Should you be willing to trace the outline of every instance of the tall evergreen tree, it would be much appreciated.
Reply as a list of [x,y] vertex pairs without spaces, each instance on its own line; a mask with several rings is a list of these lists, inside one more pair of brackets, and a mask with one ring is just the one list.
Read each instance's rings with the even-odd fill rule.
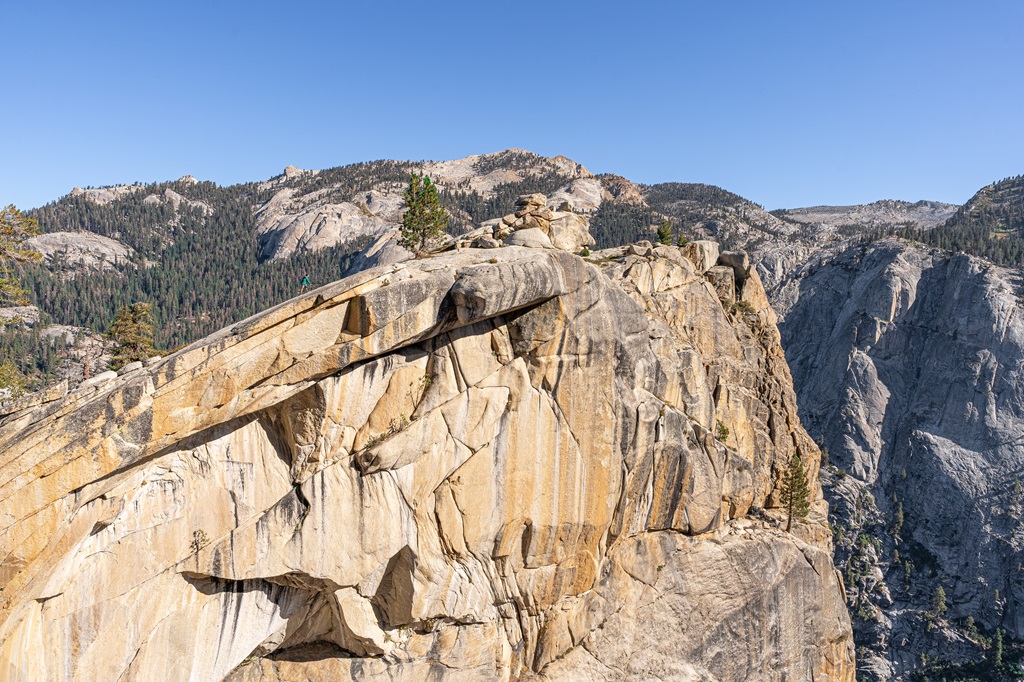
[[783,503],[787,510],[787,522],[786,531],[788,532],[791,528],[793,517],[804,518],[809,514],[810,506],[810,490],[805,470],[798,455],[794,452],[783,478],[782,485],[782,493]]
[[406,191],[404,204],[407,209],[403,216],[401,230],[401,245],[415,252],[419,255],[425,253],[433,242],[443,235],[449,219],[447,211],[441,206],[436,188],[428,177],[413,173]]
[[936,591],[933,595],[931,603],[932,609],[932,613],[935,618],[941,618],[946,613],[948,606],[945,592],[943,587],[939,585]]
[[668,219],[664,219],[657,231],[657,240],[659,244],[666,245],[672,245],[673,237],[672,229]]
[[109,368],[116,370],[133,361],[145,360],[153,355],[153,323],[151,313],[151,303],[135,303],[121,308],[107,331],[107,337],[117,344]]
[[25,392],[27,383],[27,379],[9,357],[0,364],[0,390],[5,389],[10,389],[10,398],[17,398]]
[[37,262],[41,257],[40,253],[22,248],[24,241],[38,232],[38,224],[36,219],[24,216],[13,204],[0,209],[0,303],[25,304],[29,302],[28,291],[22,288],[19,280],[15,275],[13,268],[14,263]]

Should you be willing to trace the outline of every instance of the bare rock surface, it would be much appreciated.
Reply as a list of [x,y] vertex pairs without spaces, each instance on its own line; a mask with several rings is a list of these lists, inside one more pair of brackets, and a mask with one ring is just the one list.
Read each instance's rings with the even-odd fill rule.
[[118,265],[129,263],[134,254],[133,249],[114,239],[90,232],[53,232],[36,235],[26,240],[25,247],[42,253],[44,262],[51,265],[64,265],[77,269],[83,268],[101,270],[109,270]]
[[[624,248],[585,260],[559,249],[470,249],[360,272],[241,322],[160,360],[92,381],[0,419],[0,675],[7,680],[669,679],[762,680],[854,680],[852,637],[818,483],[818,449],[802,428],[777,330],[761,310],[725,305],[706,278],[677,249],[648,246],[636,253]],[[812,516],[789,533],[780,531],[779,479],[793,455],[800,456],[812,479]]]
[[107,187],[83,189],[75,186],[70,193],[71,196],[80,196],[91,202],[102,205],[108,204],[117,200],[125,196],[142,190],[145,186],[137,184],[130,185],[119,185]]
[[550,209],[560,211],[571,211],[585,213],[590,213],[597,211],[604,199],[604,189],[600,181],[595,178],[582,178],[573,181],[549,196],[547,204]]
[[909,223],[925,229],[934,227],[944,222],[958,210],[958,205],[932,201],[923,201],[911,202],[896,200],[881,200],[869,204],[844,206],[818,206],[784,210],[785,219],[805,224],[824,226],[836,230],[852,226],[862,227]]
[[[144,204],[159,204],[165,202],[171,205],[176,212],[183,205],[187,207],[197,209],[206,215],[212,214],[212,210],[209,205],[201,201],[191,200],[169,188],[165,188],[163,192],[159,195],[155,194],[148,195],[143,201]],[[190,176],[185,176],[178,181],[181,182],[186,182],[193,185],[199,181]]]
[[23,325],[27,327],[32,327],[38,324],[40,319],[40,311],[38,307],[31,305],[24,305],[20,306],[0,307],[0,329],[9,324],[14,323]]
[[350,241],[360,237],[372,236],[386,231],[393,226],[391,222],[370,212],[366,205],[350,202],[324,203],[310,200],[309,196],[297,196],[294,189],[286,188],[279,191],[256,211],[257,229],[262,257],[267,258],[285,258],[298,250],[318,250]]
[[697,240],[688,242],[682,249],[683,255],[692,262],[697,271],[701,274],[705,273],[713,267],[717,265],[720,252],[720,248],[718,243],[710,240]]
[[[1024,319],[1021,315],[1021,272],[997,267],[977,258],[927,249],[895,239],[848,249],[799,280],[800,296],[780,327],[798,392],[802,418],[810,433],[827,448],[832,466],[827,476],[837,527],[837,562],[842,566],[855,615],[858,641],[865,654],[862,672],[873,680],[906,679],[921,667],[921,656],[951,661],[976,660],[985,654],[967,619],[991,634],[997,627],[1015,639],[1024,639],[1024,475],[1024,395]],[[947,598],[949,613],[932,625],[932,599],[941,585]]]
[[351,275],[367,269],[395,264],[413,258],[414,254],[400,244],[400,230],[392,229],[378,237],[371,245],[357,254],[345,275]]
[[554,248],[547,234],[540,229],[535,227],[515,231],[506,238],[504,244],[511,246],[519,246],[531,248],[543,248],[550,249]]

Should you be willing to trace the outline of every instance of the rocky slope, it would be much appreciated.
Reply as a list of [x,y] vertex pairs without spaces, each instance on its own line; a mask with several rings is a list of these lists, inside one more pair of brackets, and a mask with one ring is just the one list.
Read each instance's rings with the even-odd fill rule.
[[857,235],[866,228],[909,223],[919,228],[930,229],[944,222],[957,212],[959,207],[954,204],[931,201],[908,202],[895,200],[883,200],[864,205],[836,206],[822,206],[787,209],[774,212],[777,217],[787,221],[827,228],[840,232],[845,228]]
[[957,212],[951,221],[953,225],[965,227],[982,226],[997,232],[1015,232],[1019,234],[1024,227],[1024,176],[1016,176],[993,183],[982,188]]
[[582,211],[595,211],[603,199],[601,185],[585,167],[562,156],[547,158],[517,148],[500,152],[447,161],[409,162],[388,162],[401,172],[393,177],[387,174],[367,185],[347,187],[345,182],[332,179],[335,170],[309,171],[289,166],[283,174],[260,185],[261,189],[274,189],[274,194],[255,209],[262,258],[271,259],[285,258],[300,250],[314,251],[347,243],[361,237],[375,238],[399,226],[409,173],[427,174],[449,199],[449,207],[462,230],[472,226],[473,217],[461,210],[457,197],[473,196],[477,202],[493,201],[506,194],[509,187],[522,187],[524,183],[540,182],[545,189],[558,187],[551,199],[552,209],[564,205]]
[[[589,261],[549,245],[556,239],[526,200],[509,237],[539,231],[549,247],[471,248],[361,272],[255,316],[169,356],[97,377],[63,397],[48,396],[0,421],[0,669],[5,680],[182,679],[505,679],[854,680],[853,644],[817,479],[819,451],[800,425],[788,369],[760,279],[740,254],[719,256],[715,243],[652,248],[648,243],[594,254]],[[794,454],[811,472],[813,515],[790,534],[780,530],[778,480]]]
[[738,244],[752,253],[775,310],[783,317],[795,305],[800,295],[800,281],[843,251],[879,234],[896,230],[927,232],[944,223],[959,209],[956,205],[930,201],[909,202],[892,200],[883,200],[864,205],[838,206],[821,206],[773,211],[771,216],[786,225],[784,229],[774,228],[769,238],[749,233],[743,234]]
[[83,271],[109,270],[130,264],[135,252],[129,247],[113,239],[89,232],[53,232],[42,234],[29,238],[24,247],[42,253],[43,262],[50,268],[56,271],[67,271],[73,276]]
[[[897,239],[849,249],[799,281],[800,296],[780,327],[807,430],[825,446],[832,465],[826,476],[839,533],[837,559],[845,572],[858,640],[860,674],[876,680],[903,679],[940,661],[991,660],[992,652],[985,644],[999,627],[1009,639],[1024,639],[1024,473],[1024,376],[1024,319],[1021,315],[1024,285],[1020,271],[999,268],[977,258],[932,250]],[[934,616],[934,598],[941,585],[950,609],[941,619]]]

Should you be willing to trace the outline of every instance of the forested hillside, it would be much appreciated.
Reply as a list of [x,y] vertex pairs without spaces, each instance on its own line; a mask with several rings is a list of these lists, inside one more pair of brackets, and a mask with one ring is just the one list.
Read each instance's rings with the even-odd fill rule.
[[[252,210],[261,197],[254,184],[224,188],[205,182],[192,185],[171,182],[153,186],[102,206],[82,196],[69,196],[33,212],[43,231],[93,232],[119,240],[137,253],[131,264],[103,271],[74,272],[58,263],[27,268],[22,279],[37,305],[57,323],[104,330],[119,307],[139,300],[154,303],[157,345],[165,349],[178,346],[297,294],[300,278],[307,273],[314,282],[324,283],[337,278],[347,265],[346,259],[360,244],[313,254],[305,252],[285,261],[261,264],[254,236]],[[146,203],[144,199],[167,188],[206,206],[209,210],[181,203],[176,209],[166,202]]]
[[607,175],[600,177],[612,199],[603,202],[591,221],[591,231],[597,243],[597,248],[605,248],[652,238],[652,227],[668,219],[676,235],[690,239],[713,238],[725,247],[746,246],[753,240],[761,240],[770,235],[779,233],[785,225],[758,205],[738,195],[713,185],[674,182],[649,185],[631,185],[636,194],[629,198],[620,185],[629,182],[618,176]]
[[[304,274],[317,286],[340,278],[356,253],[373,238],[359,234],[326,249],[294,251],[289,257],[270,260],[261,252],[256,212],[277,196],[286,196],[290,215],[353,200],[365,212],[368,193],[399,195],[414,170],[452,173],[456,179],[439,183],[441,200],[452,216],[449,231],[456,234],[481,222],[513,212],[517,196],[534,192],[553,193],[573,177],[562,170],[567,164],[516,149],[475,158],[470,168],[449,169],[450,162],[373,161],[323,170],[287,172],[269,181],[223,187],[187,177],[177,181],[94,190],[77,190],[32,212],[43,233],[93,233],[116,240],[133,251],[129,262],[103,263],[103,267],[84,267],[56,254],[45,262],[20,268],[19,274],[43,320],[34,329],[12,324],[0,329],[0,352],[14,359],[37,386],[51,378],[64,349],[39,331],[44,324],[69,325],[103,333],[119,307],[139,301],[153,303],[156,347],[169,351],[298,294]],[[620,215],[612,205],[600,219],[610,233],[621,233],[620,224],[629,223],[629,238],[639,238],[652,221],[645,212],[642,225],[633,214]]]
[[692,238],[710,237],[722,244],[724,248],[741,247],[748,248],[767,239],[783,236],[794,229],[764,210],[762,206],[717,186],[695,183],[683,183],[669,182],[644,187],[644,197],[647,203],[661,215],[668,217],[672,224]]
[[1005,179],[982,188],[946,222],[933,229],[924,229],[905,227],[890,230],[889,234],[911,239],[945,250],[979,256],[997,264],[1018,267],[1024,265],[1024,175]]

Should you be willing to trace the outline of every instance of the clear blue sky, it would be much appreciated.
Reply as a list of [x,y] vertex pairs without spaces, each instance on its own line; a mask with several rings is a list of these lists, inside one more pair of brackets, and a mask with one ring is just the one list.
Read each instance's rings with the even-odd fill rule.
[[356,2],[61,2],[0,0],[3,47],[0,76],[6,99],[0,110],[0,203],[33,208],[80,186],[172,179],[187,173],[223,184],[270,177],[289,164],[316,169],[377,158],[444,159],[520,146],[549,156],[563,153],[597,172],[616,172],[638,182],[684,181],[714,183],[770,207],[857,203],[883,198],[964,201],[985,183],[1024,171],[1024,1],[746,2]]

